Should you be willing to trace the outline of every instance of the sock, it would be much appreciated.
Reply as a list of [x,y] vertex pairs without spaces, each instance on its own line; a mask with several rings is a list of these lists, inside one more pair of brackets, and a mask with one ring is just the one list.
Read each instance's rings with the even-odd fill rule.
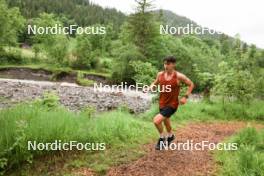
[[171,137],[172,137],[173,133],[169,132],[171,133],[167,133],[169,134],[166,136]]
[[160,138],[165,138],[165,136],[162,132],[160,135]]

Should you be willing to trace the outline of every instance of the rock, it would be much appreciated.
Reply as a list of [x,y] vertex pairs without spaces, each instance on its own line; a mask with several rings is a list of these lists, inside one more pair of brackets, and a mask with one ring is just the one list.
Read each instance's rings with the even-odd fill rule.
[[41,81],[14,80],[14,79],[0,79],[0,95],[8,99],[10,103],[5,103],[8,101],[0,101],[0,108],[8,107],[14,103],[11,102],[16,102],[31,101],[32,99],[41,98],[44,92],[49,91],[56,92],[60,99],[60,103],[69,109],[69,110],[78,111],[85,107],[90,106],[95,107],[97,111],[105,111],[114,109],[120,106],[126,105],[131,112],[136,113],[140,113],[145,111],[150,108],[151,102],[151,96],[147,96],[142,94],[138,92],[112,92],[96,91],[90,87],[84,87],[71,84],[60,83],[56,83]]

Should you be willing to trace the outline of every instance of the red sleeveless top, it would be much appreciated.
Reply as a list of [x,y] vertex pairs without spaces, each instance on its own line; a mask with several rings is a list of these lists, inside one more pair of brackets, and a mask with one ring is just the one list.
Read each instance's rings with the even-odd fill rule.
[[[159,77],[159,84],[161,88],[159,100],[159,107],[162,108],[168,106],[169,106],[176,109],[178,107],[179,103],[178,98],[180,91],[180,87],[179,83],[177,79],[177,72],[174,72],[172,77],[170,80],[166,80],[165,77],[165,72],[162,72],[160,76]],[[170,87],[171,91],[166,91],[165,86],[167,86],[170,85]]]

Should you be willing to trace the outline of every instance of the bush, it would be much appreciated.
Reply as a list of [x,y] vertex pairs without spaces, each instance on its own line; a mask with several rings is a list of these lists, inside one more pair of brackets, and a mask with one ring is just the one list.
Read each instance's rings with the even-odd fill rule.
[[233,143],[237,143],[239,147],[237,151],[222,151],[217,153],[217,159],[221,164],[222,166],[220,170],[220,174],[218,175],[227,175],[234,176],[238,175],[242,176],[246,176],[250,175],[255,176],[260,176],[264,175],[264,152],[263,154],[264,148],[263,149],[264,143],[264,130],[257,132],[255,128],[249,127],[240,132],[240,133],[229,140],[229,142]]
[[78,71],[77,74],[77,79],[76,80],[77,84],[84,86],[88,86],[93,85],[94,81],[93,80],[89,80],[84,77],[84,73],[80,71]]
[[135,70],[135,74],[133,78],[137,83],[141,83],[146,85],[150,85],[155,79],[158,71],[151,63],[139,61],[133,61],[129,63],[133,68]]
[[215,75],[215,82],[214,91],[217,95],[221,95],[224,99],[235,99],[241,102],[248,103],[250,103],[250,101],[254,96],[256,89],[255,84],[255,80],[251,73],[247,70],[242,70],[231,68],[226,62],[222,62],[219,64],[220,72]]
[[71,65],[73,68],[84,69],[91,69],[92,50],[92,47],[88,37],[84,36],[77,36],[76,40],[77,42],[77,43],[76,47],[74,51],[74,55],[76,56],[75,60],[71,63]]
[[43,96],[43,100],[39,102],[40,104],[41,105],[50,110],[51,109],[53,109],[58,108],[59,104],[59,97],[53,92],[45,92]]
[[[67,54],[68,49],[69,41],[66,35],[62,34],[55,34],[57,35],[49,34],[44,35],[38,34],[32,36],[33,46],[35,53],[36,58],[41,51],[45,51],[50,58],[49,61],[53,64],[64,65],[66,64],[65,59],[65,57]],[[58,20],[54,14],[41,13],[38,18],[34,18],[32,22],[35,25],[39,27],[44,27],[58,25],[62,25],[62,22]]]
[[26,59],[22,56],[21,51],[22,50],[16,49],[8,49],[8,51],[4,50],[0,50],[0,63],[3,64],[20,64],[25,63]]
[[112,80],[115,82],[126,82],[129,84],[134,84],[135,82],[133,78],[135,74],[135,72],[133,68],[129,63],[133,61],[144,60],[144,56],[138,51],[138,48],[133,45],[127,45],[123,47],[119,50],[119,52],[120,54],[115,62],[113,67]]

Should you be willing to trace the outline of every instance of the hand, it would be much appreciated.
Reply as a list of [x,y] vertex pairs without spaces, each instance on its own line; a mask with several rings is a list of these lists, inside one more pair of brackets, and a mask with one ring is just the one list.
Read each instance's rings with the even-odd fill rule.
[[183,105],[187,103],[187,99],[188,98],[184,97],[180,99],[180,104]]
[[142,92],[144,93],[148,93],[149,91],[149,89],[145,89],[143,88]]

